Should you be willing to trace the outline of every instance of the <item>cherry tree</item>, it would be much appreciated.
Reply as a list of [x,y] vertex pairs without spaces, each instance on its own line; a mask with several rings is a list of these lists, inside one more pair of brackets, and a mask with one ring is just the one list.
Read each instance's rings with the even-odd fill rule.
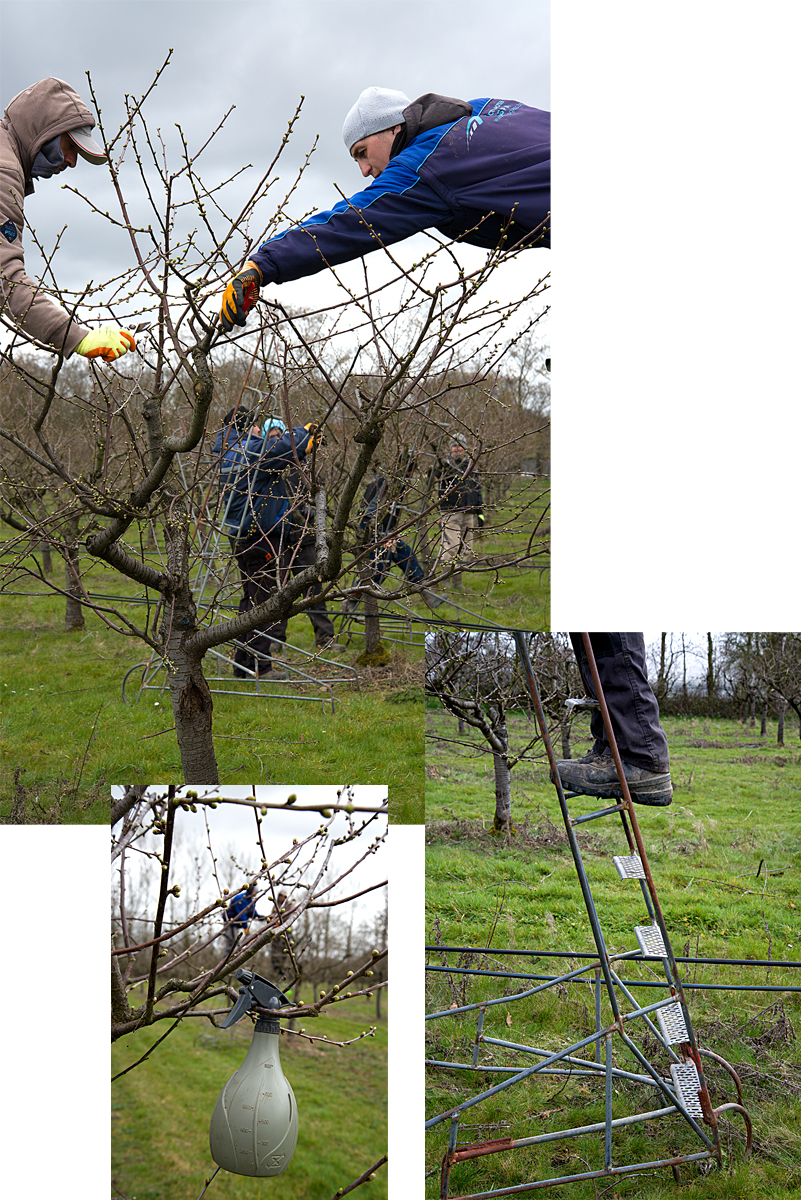
[[[93,93],[100,135],[106,147],[118,210],[94,215],[128,240],[129,264],[113,278],[77,291],[51,286],[63,306],[137,329],[138,348],[115,364],[75,372],[61,356],[14,333],[0,357],[0,437],[7,451],[0,509],[12,525],[6,582],[33,574],[48,588],[95,612],[110,630],[144,644],[165,669],[185,782],[216,783],[218,775],[213,736],[213,698],[203,668],[208,652],[316,605],[309,588],[318,583],[327,602],[405,600],[447,581],[455,568],[437,556],[439,499],[425,474],[411,489],[401,521],[376,541],[366,540],[359,519],[360,490],[378,458],[389,479],[403,479],[411,448],[423,451],[447,429],[470,436],[469,469],[516,460],[548,419],[542,408],[510,403],[510,377],[533,358],[522,352],[544,317],[547,279],[533,276],[525,294],[504,299],[492,282],[509,255],[491,252],[470,270],[462,266],[457,249],[437,235],[411,267],[376,238],[382,274],[365,264],[363,286],[355,288],[338,276],[338,299],[316,311],[301,313],[266,295],[245,329],[228,338],[215,316],[223,288],[252,247],[287,222],[300,173],[280,199],[278,165],[299,114],[293,114],[272,159],[245,188],[246,169],[223,181],[205,182],[201,173],[211,145],[225,136],[226,113],[201,146],[190,146],[180,127],[178,158],[146,118],[148,95],[126,98],[127,118],[117,132],[104,129],[100,104]],[[224,503],[210,446],[227,406],[249,407],[258,392],[257,415],[279,414],[290,429],[313,422],[323,431],[306,457],[294,450],[292,516],[315,541],[316,564],[291,573],[292,562],[276,559],[268,598],[247,612],[224,616],[238,585],[233,573],[222,570],[197,586],[210,529],[219,529]],[[458,564],[491,580],[513,563],[529,563],[547,544],[547,533],[527,500],[505,522],[518,541],[509,553]],[[393,536],[413,535],[433,550],[425,584],[395,577],[376,582],[373,557]],[[41,543],[56,549],[64,558],[67,580],[45,574],[30,550]],[[145,603],[134,617],[116,594],[121,576]],[[92,565],[114,583],[100,600],[86,575]],[[76,422],[87,436],[75,439]]]
[[[379,909],[363,921],[358,937],[354,931],[354,913],[371,898],[387,896],[381,853],[387,834],[387,796],[380,787],[219,789],[138,785],[117,790],[112,802],[112,866],[111,1039],[119,1042],[153,1025],[162,1031],[143,1054],[136,1049],[116,1079],[142,1067],[183,1022],[219,1028],[238,996],[235,972],[245,966],[274,975],[279,962],[286,978],[272,979],[293,1002],[282,1008],[282,1038],[320,1044],[330,1039],[313,1025],[317,1017],[356,997],[368,999],[388,988],[386,926]],[[313,919],[328,922],[331,912],[342,912],[350,934],[331,955],[316,996],[301,1004],[296,989],[304,956],[310,954],[308,930]],[[228,907],[236,892],[252,886],[253,908],[260,918],[244,929],[226,925]],[[371,1025],[353,1038],[333,1043],[343,1049],[376,1033]],[[383,1164],[385,1158],[364,1168],[353,1187]],[[265,954],[271,966],[260,967]]]

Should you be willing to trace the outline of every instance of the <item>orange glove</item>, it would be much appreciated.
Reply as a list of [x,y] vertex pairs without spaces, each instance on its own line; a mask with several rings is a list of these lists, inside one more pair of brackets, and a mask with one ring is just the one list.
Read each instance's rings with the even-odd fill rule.
[[231,332],[234,326],[245,326],[247,314],[257,301],[259,288],[262,283],[262,275],[255,263],[248,261],[243,269],[228,284],[223,295],[220,313],[221,324],[226,332]]
[[112,362],[130,350],[136,350],[135,340],[132,334],[126,330],[111,326],[104,326],[87,334],[75,348],[76,352],[88,358],[100,358],[106,362]]
[[303,426],[311,435],[307,446],[307,450],[311,451],[316,448],[320,448],[326,444],[326,440],[324,432],[317,423],[311,422]]

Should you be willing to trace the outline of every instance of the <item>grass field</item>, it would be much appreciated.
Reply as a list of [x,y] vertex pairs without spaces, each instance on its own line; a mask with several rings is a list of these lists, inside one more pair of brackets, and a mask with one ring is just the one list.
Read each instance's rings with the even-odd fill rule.
[[[110,784],[183,779],[168,694],[147,690],[133,706],[122,702],[122,677],[150,654],[139,640],[110,631],[95,613],[86,612],[86,630],[65,634],[62,597],[37,594],[44,586],[17,577],[0,599],[4,651],[0,687],[0,818],[7,817],[19,787],[24,788],[28,820],[94,823],[108,820],[107,793]],[[334,684],[335,707],[308,701],[214,695],[215,749],[222,783],[380,783],[389,787],[391,821],[412,824],[423,820],[422,649],[403,640],[386,642],[394,657],[386,668],[360,671],[360,690],[349,683]],[[492,622],[538,628],[548,622],[548,574],[539,560],[537,567],[516,568],[500,575],[465,576],[465,591],[458,599],[471,613]],[[107,568],[93,564],[84,580],[88,591],[109,596],[132,596],[132,585]],[[288,640],[305,649],[313,648],[312,626],[305,616],[289,622]],[[486,535],[480,553],[491,555],[510,552],[519,537]],[[338,661],[353,666],[364,642],[358,636]],[[118,607],[132,622],[143,623],[143,607],[125,602]],[[438,618],[457,619],[456,607],[446,602],[435,611]],[[140,676],[131,675],[126,693],[135,699]],[[419,599],[411,607],[422,619],[430,612]],[[225,685],[245,691],[225,667]],[[324,694],[313,685],[306,685],[307,694]],[[534,489],[530,481],[521,481],[521,490]],[[216,668],[206,659],[208,678]]]
[[[297,1150],[287,1171],[275,1179],[252,1179],[220,1170],[208,1188],[208,1200],[237,1200],[274,1195],[310,1200],[332,1197],[387,1154],[387,1021],[375,1022],[374,1001],[352,1000],[336,1006],[335,1014],[305,1020],[306,1030],[340,1042],[376,1025],[376,1034],[341,1048],[281,1034],[281,1061],[298,1103],[299,1131]],[[201,1019],[186,1019],[145,1061],[112,1084],[112,1195],[138,1200],[196,1200],[216,1165],[209,1154],[208,1131],[211,1114],[219,1091],[244,1059],[253,1031],[248,1019],[221,1033]],[[112,1067],[115,1074],[134,1062],[167,1030],[167,1021],[121,1040],[112,1046]],[[386,1200],[386,1165],[355,1193],[364,1200]]]
[[[123,703],[121,682],[127,670],[144,657],[141,644],[106,630],[96,615],[88,613],[84,632],[64,634],[61,600],[4,596],[1,603],[5,629],[2,692],[0,815],[8,814],[14,792],[14,768],[23,766],[21,781],[29,792],[29,812],[37,814],[36,796],[47,813],[60,801],[63,821],[75,822],[108,821],[108,787],[113,783],[182,779],[168,693],[147,690],[133,706]],[[335,686],[336,708],[308,701],[214,695],[215,748],[222,783],[280,783],[351,782],[387,784],[393,820],[422,820],[422,704],[418,702],[421,652],[398,645],[391,665],[364,681],[358,693],[349,683]],[[289,639],[310,643],[311,625],[304,617],[290,621]],[[357,651],[341,656],[346,663],[355,659]],[[225,687],[236,687],[228,671]]]
[[[667,810],[638,807],[637,814],[675,955],[801,961],[801,751],[796,730],[783,749],[751,729],[731,721],[667,718],[675,799]],[[429,741],[426,758],[427,938],[433,944],[481,947],[487,953],[430,955],[429,962],[552,976],[580,965],[580,961],[493,956],[491,948],[591,951],[592,938],[553,787],[545,767],[529,763],[513,770],[513,817],[518,833],[510,840],[491,834],[494,803],[491,759]],[[754,1124],[754,1155],[743,1162],[743,1123],[737,1115],[722,1122],[723,1171],[684,1167],[678,1189],[667,1168],[613,1181],[582,1182],[547,1190],[556,1196],[725,1197],[734,1200],[801,1196],[801,993],[687,989],[690,1013],[700,1044],[732,1062],[743,1082],[744,1101]],[[469,1111],[460,1127],[460,1143],[508,1136],[521,1137],[603,1120],[602,1084],[578,1078],[542,1077],[500,1093]],[[560,985],[529,999],[487,1008],[485,1035],[557,1050],[594,1029],[594,999],[589,981]],[[554,1142],[458,1164],[451,1179],[454,1195],[602,1168],[603,1135]],[[610,856],[627,852],[617,817],[577,827],[583,856],[609,949],[636,950],[633,926],[648,923],[638,884],[619,880]],[[683,1121],[674,1117],[614,1132],[613,1159],[617,1163],[647,1162],[700,1145]],[[428,1012],[514,993],[536,984],[520,979],[491,979],[429,973]],[[776,966],[757,968],[688,964],[682,968],[685,984],[801,985],[801,969]],[[428,1081],[430,1114],[441,1112],[500,1081],[499,1074],[431,1070]],[[469,1063],[476,1014],[429,1022],[429,1057]],[[657,1091],[616,1083],[615,1115],[658,1107]],[[439,1195],[436,1173],[447,1141],[447,1120],[428,1135],[428,1196]],[[714,1105],[737,1098],[729,1076],[710,1060],[707,1074]],[[483,1045],[480,1065],[531,1064],[527,1055]],[[454,720],[429,709],[428,731],[454,733]],[[629,965],[621,975],[628,980],[656,979],[646,964]],[[648,1052],[660,1068],[665,1050],[646,1032]],[[654,988],[631,988],[643,1004],[664,994]],[[592,809],[583,797],[570,803],[575,815]],[[575,739],[573,755],[585,753],[590,740]]]

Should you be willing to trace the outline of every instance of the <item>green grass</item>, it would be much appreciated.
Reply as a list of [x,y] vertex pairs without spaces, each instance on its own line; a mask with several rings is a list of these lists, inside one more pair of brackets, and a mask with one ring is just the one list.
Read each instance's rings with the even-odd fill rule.
[[[123,703],[121,684],[126,671],[147,656],[141,643],[108,630],[94,613],[86,613],[86,630],[68,634],[63,631],[63,601],[56,597],[25,598],[5,594],[0,600],[4,637],[0,739],[0,816],[9,813],[14,793],[14,769],[23,768],[20,780],[28,794],[28,813],[48,812],[59,802],[62,820],[70,823],[107,821],[109,784],[183,778],[168,693],[147,690],[133,706]],[[349,683],[335,686],[336,712],[327,704],[214,695],[215,748],[222,783],[314,783],[347,782],[384,784],[389,787],[391,820],[399,822],[422,821],[422,704],[414,702],[420,688],[410,688],[407,676],[423,651],[395,644],[392,670],[357,693]],[[289,621],[289,640],[306,647],[312,644],[311,624],[304,616]],[[344,663],[354,661],[359,645],[341,657]],[[141,613],[128,604],[126,614],[141,621]],[[225,686],[235,686],[229,672]]]
[[[109,630],[95,613],[86,612],[86,630],[66,634],[63,627],[64,600],[56,595],[37,595],[45,586],[18,575],[0,598],[4,653],[0,697],[0,818],[7,817],[20,786],[24,790],[27,819],[99,824],[108,819],[108,789],[111,784],[183,778],[167,693],[146,690],[134,706],[122,702],[122,677],[150,654],[143,642]],[[222,783],[375,782],[389,786],[391,822],[416,823],[423,820],[422,704],[418,675],[423,649],[404,643],[386,642],[394,657],[391,668],[356,691],[350,684],[335,684],[336,707],[310,702],[214,695],[215,750]],[[496,575],[465,575],[460,604],[492,623],[535,629],[548,623],[548,574],[538,567],[512,567]],[[86,590],[105,596],[132,596],[135,587],[105,565],[84,560]],[[534,481],[518,481],[496,517],[500,522],[527,502],[530,526],[545,504]],[[489,532],[479,544],[481,556],[520,551],[525,540],[518,534]],[[297,616],[289,622],[288,640],[308,650],[314,644],[309,618]],[[145,606],[125,602],[116,606],[133,623],[145,622]],[[340,661],[353,665],[364,643],[359,637]],[[457,610],[448,602],[437,609],[437,617],[456,618]],[[138,677],[132,674],[127,693],[136,698]],[[420,617],[429,612],[421,600],[412,603]],[[207,678],[217,671],[210,656],[205,663]],[[226,687],[240,687],[226,670]]]
[[[464,592],[455,596],[460,606],[484,620],[503,627],[531,630],[547,629],[549,625],[550,599],[549,554],[537,554],[533,563],[504,567],[496,573],[463,574]],[[497,557],[529,553],[528,538],[536,521],[546,512],[548,497],[542,480],[520,479],[513,483],[502,505],[490,517],[492,523],[473,547],[478,557],[493,560]],[[449,603],[436,609],[436,618],[453,619],[458,615]],[[494,532],[492,528],[510,521],[517,522],[515,531]],[[547,519],[540,527],[541,534],[536,539],[532,550],[548,535]],[[440,592],[448,595],[447,587]]]
[[[637,807],[637,815],[675,954],[683,956],[801,960],[801,750],[796,731],[784,748],[737,722],[667,718],[675,799],[667,810]],[[491,759],[432,742],[427,746],[427,938],[441,944],[589,952],[594,946],[555,794],[545,767],[530,763],[513,771],[513,817],[518,833],[510,840],[490,834],[494,804]],[[801,1070],[796,1035],[801,1032],[801,996],[797,993],[687,991],[698,1042],[736,1065],[754,1126],[755,1154],[743,1164],[742,1121],[736,1116],[723,1124],[724,1170],[703,1176],[697,1168],[683,1167],[680,1195],[737,1198],[801,1196]],[[544,1078],[506,1091],[470,1110],[460,1128],[460,1142],[536,1134],[603,1119],[603,1098],[596,1081]],[[488,1008],[485,1034],[556,1049],[592,1032],[595,1002],[588,982],[561,984],[532,998]],[[609,949],[635,950],[634,925],[649,923],[637,883],[619,880],[610,856],[627,851],[617,817],[577,827],[583,856]],[[471,1192],[602,1167],[602,1140],[583,1137],[488,1157],[454,1167],[453,1192]],[[618,1163],[647,1161],[697,1146],[685,1123],[672,1119],[615,1133],[612,1153]],[[512,994],[533,983],[429,974],[428,1010]],[[669,1170],[661,1170],[608,1184],[585,1182],[548,1190],[552,1194],[580,1198],[613,1193],[650,1199],[678,1194]],[[801,985],[799,969],[686,965],[685,983]],[[430,1112],[442,1111],[500,1080],[497,1074],[430,1072]],[[432,1057],[469,1061],[476,1017],[468,1015],[429,1023]],[[485,968],[548,974],[569,970],[568,960],[503,958],[488,953],[470,958],[432,954],[430,961]],[[617,1084],[616,1114],[658,1107],[653,1090],[625,1095]],[[737,1098],[727,1073],[709,1062],[708,1079],[715,1104]],[[448,1122],[428,1136],[429,1172],[442,1160]],[[480,1063],[519,1063],[525,1056],[484,1046]],[[455,721],[429,710],[428,727],[453,733]],[[645,964],[625,967],[623,979],[653,979]],[[573,814],[592,810],[587,798],[570,802]],[[653,1040],[648,1051],[660,1067],[665,1053]],[[632,990],[652,1003],[662,992],[642,988]],[[574,757],[588,749],[589,739],[576,738]],[[431,1176],[428,1195],[439,1195]]]
[[[292,1200],[320,1200],[345,1187],[387,1153],[387,1021],[375,1022],[373,1002],[355,1000],[337,1005],[335,1014],[304,1020],[306,1029],[336,1041],[352,1038],[375,1024],[376,1034],[340,1048],[281,1034],[281,1061],[298,1103],[300,1138],[289,1169],[277,1179],[253,1179],[220,1171],[209,1188],[209,1197],[218,1200],[241,1200],[268,1195],[292,1196]],[[216,1166],[209,1155],[208,1125],[219,1090],[243,1061],[253,1030],[245,1019],[229,1033],[216,1034],[216,1043],[204,1039],[213,1032],[211,1025],[199,1019],[186,1019],[146,1061],[112,1084],[112,1194],[140,1200],[195,1200]],[[167,1021],[120,1040],[112,1046],[112,1065],[115,1075],[133,1062],[166,1031]],[[385,1166],[357,1192],[365,1200],[385,1200],[388,1191]]]

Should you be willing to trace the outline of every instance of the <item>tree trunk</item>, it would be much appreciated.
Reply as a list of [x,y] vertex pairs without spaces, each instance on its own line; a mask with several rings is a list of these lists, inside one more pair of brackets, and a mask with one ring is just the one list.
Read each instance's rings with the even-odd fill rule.
[[499,830],[509,830],[511,823],[511,774],[507,755],[493,752],[495,783],[495,810],[494,829]]
[[379,988],[375,993],[376,1005],[376,1019],[380,1021],[382,1018],[381,1002],[383,993],[383,989]]
[[65,529],[67,540],[64,553],[65,565],[65,583],[67,594],[65,616],[65,630],[68,632],[85,629],[85,623],[82,604],[80,602],[81,591],[79,581],[78,521],[75,517],[68,519]]
[[377,652],[381,646],[381,637],[380,622],[378,612],[378,602],[375,597],[368,595],[364,597],[365,603],[365,653],[370,654]]
[[184,651],[179,638],[171,639],[169,647],[168,679],[183,774],[185,783],[217,784],[219,780],[212,734],[213,700],[202,670],[201,659],[192,658]]
[[197,630],[197,612],[188,579],[189,548],[187,515],[181,502],[176,499],[171,507],[171,515],[165,523],[165,538],[169,575],[176,587],[164,595],[164,609],[160,630],[183,773],[185,783],[215,784],[219,782],[212,733],[213,700],[202,670],[202,655],[187,652],[186,642]]
[[494,829],[510,831],[511,827],[511,771],[508,759],[508,730],[502,706],[490,708],[492,730],[500,749],[493,743],[493,756],[495,780],[495,808]]
[[711,632],[707,632],[707,696],[710,701],[714,698],[714,652],[713,641]]
[[568,718],[561,724],[561,742],[562,758],[566,760],[571,759],[571,723]]
[[[391,655],[383,645],[381,637],[378,600],[373,596],[365,595],[365,647],[363,653],[357,657],[357,663],[364,665],[383,665],[391,660]],[[371,569],[369,564],[363,564],[360,568],[360,578],[363,583],[371,583]]]
[[767,723],[768,703],[766,698],[763,702],[761,716],[761,727],[760,736],[765,738],[767,731]]
[[682,678],[682,693],[686,710],[687,692],[687,658],[685,640],[684,634],[682,634],[682,669],[683,673]]
[[784,698],[780,698],[778,705],[778,715],[777,746],[784,746],[784,729],[786,702]]
[[660,665],[656,691],[657,699],[661,702],[666,696],[667,691],[666,670],[666,632],[662,632],[660,646]]

